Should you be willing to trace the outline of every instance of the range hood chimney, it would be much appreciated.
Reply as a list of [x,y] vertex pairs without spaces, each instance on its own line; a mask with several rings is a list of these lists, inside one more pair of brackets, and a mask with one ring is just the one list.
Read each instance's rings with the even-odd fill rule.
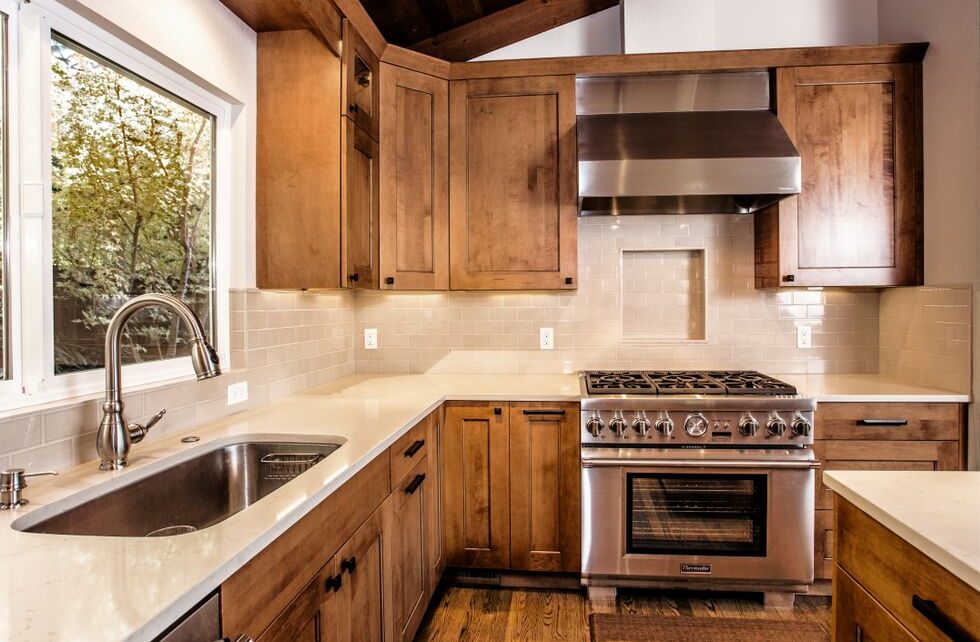
[[769,73],[762,71],[701,74],[577,78],[577,116],[580,215],[727,213],[751,213],[801,191],[801,158],[770,107]]

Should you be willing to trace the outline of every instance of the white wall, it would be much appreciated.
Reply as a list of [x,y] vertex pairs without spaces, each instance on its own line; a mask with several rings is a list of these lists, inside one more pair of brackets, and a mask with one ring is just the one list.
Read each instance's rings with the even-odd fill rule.
[[558,27],[475,58],[475,61],[567,56],[616,54],[623,53],[621,31],[621,14],[620,7],[616,6]]
[[854,44],[871,44],[877,42],[877,5],[875,0],[623,0],[623,17],[625,53],[643,53]]
[[196,81],[235,106],[232,127],[232,147],[231,214],[232,222],[230,287],[235,288],[254,287],[255,137],[256,71],[256,34],[217,0],[60,0],[63,4],[80,13],[128,43],[148,53],[167,66],[194,77]]

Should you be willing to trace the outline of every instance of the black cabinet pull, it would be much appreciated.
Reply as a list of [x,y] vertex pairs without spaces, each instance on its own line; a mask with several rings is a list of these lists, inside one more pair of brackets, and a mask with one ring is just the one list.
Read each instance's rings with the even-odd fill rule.
[[795,275],[791,274],[789,274],[783,276],[783,281],[786,282],[795,282]]
[[524,409],[523,412],[524,415],[532,416],[536,415],[541,416],[563,416],[566,414],[565,410],[557,409]]
[[403,453],[406,458],[412,458],[425,444],[425,440],[417,440]]
[[974,637],[960,626],[948,616],[941,611],[934,601],[924,599],[919,596],[914,594],[912,598],[912,602],[913,608],[919,612],[937,628],[941,631],[948,637],[955,642],[977,642],[977,638]]
[[357,561],[356,556],[342,560],[340,564],[342,571],[346,571],[350,574],[352,574],[356,571]]
[[395,281],[394,277],[386,277],[385,281],[387,286],[388,285],[394,285]]
[[358,273],[354,273],[350,275],[349,276],[349,280],[353,282],[358,282],[359,280],[359,275]]
[[495,407],[493,410],[493,414],[496,416],[500,416],[502,413],[502,408],[498,407]]
[[424,481],[427,475],[424,474],[418,474],[412,481],[405,489],[405,493],[410,495],[417,491]]
[[908,419],[858,419],[856,425],[870,427],[900,427],[908,425]]
[[325,581],[325,589],[330,591],[335,592],[339,591],[342,585],[342,574],[338,574],[329,578]]
[[359,108],[357,104],[350,104],[349,107],[349,111],[355,114],[359,112]]

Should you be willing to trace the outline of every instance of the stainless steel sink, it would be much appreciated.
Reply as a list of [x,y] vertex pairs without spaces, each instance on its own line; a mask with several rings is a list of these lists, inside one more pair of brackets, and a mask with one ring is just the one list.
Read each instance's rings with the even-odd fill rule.
[[314,441],[276,441],[250,440],[216,447],[151,474],[138,477],[131,483],[60,511],[53,505],[39,510],[37,516],[29,514],[13,523],[14,529],[34,533],[132,537],[179,535],[196,531],[221,522],[261,499],[319,463],[340,447],[341,443],[318,443]]

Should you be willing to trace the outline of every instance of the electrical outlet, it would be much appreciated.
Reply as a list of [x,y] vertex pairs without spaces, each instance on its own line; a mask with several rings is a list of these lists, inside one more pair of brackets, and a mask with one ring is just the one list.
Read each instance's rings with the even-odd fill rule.
[[797,326],[797,347],[800,348],[807,349],[812,347],[812,326]]
[[378,347],[378,334],[377,329],[364,329],[364,348],[368,350],[376,350]]
[[230,406],[242,403],[248,400],[248,384],[246,380],[238,383],[232,384],[227,387],[227,405]]
[[540,328],[540,349],[545,350],[550,350],[554,349],[554,333],[553,328]]

